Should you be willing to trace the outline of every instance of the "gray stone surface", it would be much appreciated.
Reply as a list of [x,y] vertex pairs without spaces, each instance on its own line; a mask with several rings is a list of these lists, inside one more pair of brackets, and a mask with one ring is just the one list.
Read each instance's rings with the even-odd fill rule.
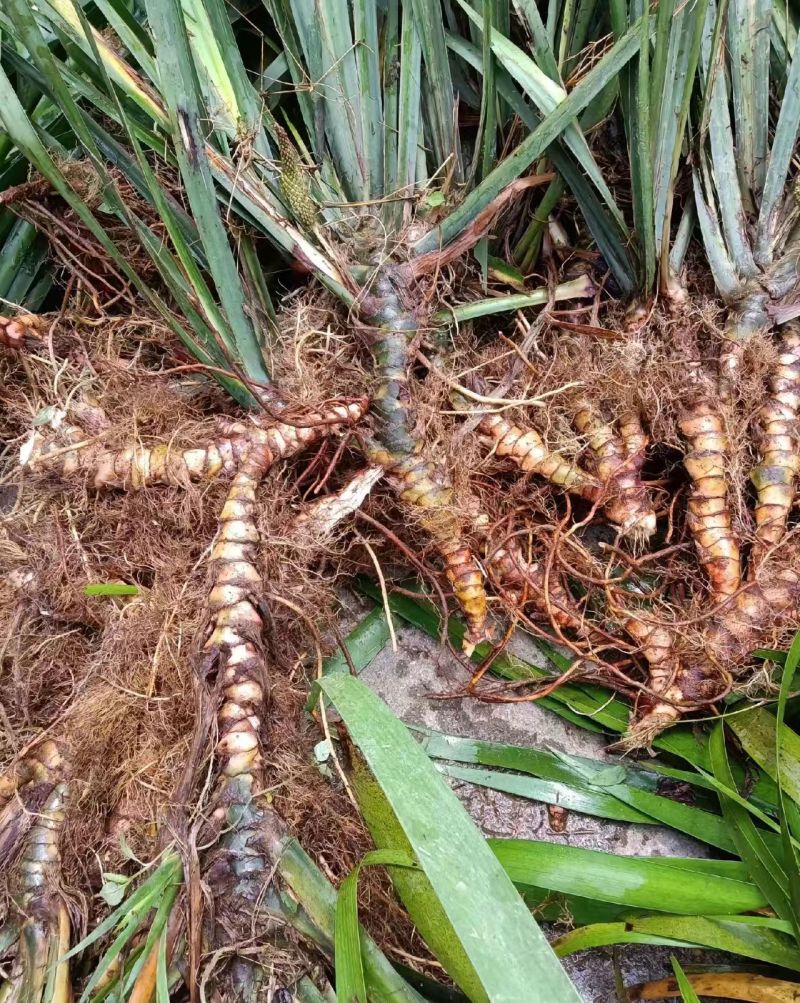
[[[603,759],[604,740],[569,724],[533,703],[496,704],[470,699],[436,699],[440,695],[463,689],[468,673],[448,651],[416,630],[399,628],[397,653],[388,645],[360,677],[408,724],[421,725],[450,734],[555,750]],[[622,824],[569,813],[565,833],[553,832],[545,805],[457,781],[452,785],[486,836],[534,838],[606,850],[629,855],[703,855],[703,848],[695,841],[662,827]],[[598,949],[567,959],[566,964],[586,1003],[618,1003],[614,981],[612,951]],[[646,947],[625,947],[616,952],[626,985],[669,975],[669,951]],[[538,653],[534,648],[523,653],[531,661]],[[691,952],[681,952],[687,962],[696,961]]]

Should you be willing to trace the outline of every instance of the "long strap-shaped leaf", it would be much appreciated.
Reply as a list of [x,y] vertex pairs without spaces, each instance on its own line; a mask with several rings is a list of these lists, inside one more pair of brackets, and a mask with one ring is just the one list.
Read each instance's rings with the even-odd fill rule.
[[246,140],[252,144],[253,149],[263,160],[272,158],[274,154],[263,125],[261,99],[249,79],[231,25],[228,10],[222,0],[181,0],[187,35],[197,69],[197,76],[205,98],[206,107],[213,112],[214,129],[222,129],[229,140]]
[[736,133],[736,145],[740,168],[746,184],[755,200],[763,186],[767,162],[769,97],[769,24],[772,4],[771,0],[730,0],[728,18],[729,71],[731,75]]
[[775,131],[762,197],[757,227],[756,248],[756,258],[759,264],[766,265],[772,258],[778,225],[779,210],[785,191],[786,182],[800,124],[800,33],[798,33],[785,90]]
[[[699,225],[709,264],[717,287],[723,296],[734,297],[740,289],[740,277],[728,253],[722,231],[720,227],[710,184],[706,184],[705,192],[699,171],[693,170],[693,185]],[[701,167],[706,178],[708,173],[705,167],[705,157],[701,150]]]
[[514,4],[519,14],[526,24],[533,40],[533,45],[537,63],[544,72],[553,80],[563,84],[547,30],[541,19],[535,0],[514,0]]
[[133,56],[141,70],[153,80],[155,72],[155,65],[153,59],[152,40],[122,0],[95,0],[96,5],[120,40]]
[[418,254],[427,253],[447,244],[473,221],[505,187],[522,174],[569,126],[580,113],[611,81],[615,80],[623,66],[631,59],[638,49],[642,37],[638,23],[618,40],[567,97],[563,100],[546,116],[538,127],[465,199],[464,203],[451,213],[443,222],[414,245],[414,252]]
[[[630,164],[634,228],[641,246],[643,291],[647,293],[652,289],[656,272],[656,251],[654,227],[654,205],[651,121],[653,116],[651,108],[649,20],[642,17],[644,5],[642,0],[635,0],[629,5],[623,0],[614,0],[610,7],[612,25],[616,37],[620,37],[627,30],[629,19],[640,19],[641,30],[644,34],[636,58],[621,72],[620,89],[620,100],[626,125]],[[658,44],[661,17],[656,22],[656,48]]]
[[[205,279],[202,270],[208,267],[202,240],[192,220],[187,224],[168,199],[142,149],[131,120],[111,82],[99,54],[95,51],[98,68],[114,104],[117,120],[124,126],[135,155],[139,187],[149,196],[168,232],[187,280],[200,305],[204,316],[220,342],[237,365],[242,364],[236,341],[230,336],[230,327]],[[142,241],[157,265],[160,259],[171,260],[165,253],[166,249],[156,251],[152,240],[146,239]],[[176,292],[177,283],[171,280],[178,269],[165,269],[162,264],[161,269],[167,283],[180,303],[180,297]],[[92,29],[80,11],[86,38],[93,45]],[[127,177],[135,178],[131,165],[125,168]],[[101,149],[108,149],[108,141]]]
[[431,901],[438,903],[439,917],[446,917],[450,933],[443,929],[440,946],[451,945],[450,958],[465,956],[475,977],[468,990],[471,1000],[495,1003],[579,1003],[580,997],[553,955],[547,941],[461,804],[403,725],[377,696],[355,677],[339,674],[322,678],[321,688],[337,709],[376,782],[386,806],[383,813],[373,799],[368,817],[375,836],[400,832],[420,866],[427,885],[405,900],[413,918],[420,926],[431,927]]
[[[522,87],[543,115],[551,113],[566,97],[566,92],[560,84],[553,81],[516,45],[504,37],[496,30],[491,33],[491,48],[504,67]],[[624,219],[589,148],[588,143],[576,122],[572,122],[563,131],[563,140],[583,169],[596,187],[621,229],[626,230]],[[457,0],[476,26],[483,28],[481,20],[464,0]]]
[[508,875],[517,885],[537,887],[642,909],[688,915],[717,914],[733,915],[764,908],[767,898],[756,885],[747,879],[747,870],[740,861],[708,861],[701,858],[627,857],[603,851],[536,840],[514,839],[490,839],[489,844]]
[[354,40],[358,70],[358,78],[361,103],[364,150],[368,179],[367,189],[371,198],[375,198],[383,194],[383,156],[384,126],[381,93],[377,7],[375,0],[354,0]]
[[[5,73],[0,80],[0,86],[7,95],[0,108],[0,117],[20,150],[74,210],[121,271],[163,317],[167,323],[202,362],[225,366],[225,360],[216,345],[215,338],[187,295],[185,279],[179,272],[173,259],[145,223],[132,214],[119,195],[116,184],[107,171],[93,134],[59,74],[51,53],[27,5],[20,0],[10,0],[6,7],[21,40],[30,53],[53,100],[58,103],[75,134],[85,149],[103,184],[104,195],[141,241],[168,284],[180,309],[199,337],[194,339],[176,319],[174,313],[140,275],[108,235],[82,200],[67,183],[40,139],[18,100]],[[251,401],[250,394],[237,381],[226,380],[226,386],[235,397],[244,403]]]
[[[635,266],[629,250],[629,239],[602,201],[597,191],[580,167],[563,147],[560,140],[549,146],[547,153],[554,167],[570,189],[593,237],[624,294],[631,294],[636,287]],[[497,91],[532,133],[540,123],[540,119],[523,98],[510,76],[501,66],[496,69]],[[482,69],[481,55],[478,48],[459,36],[449,34],[447,38],[448,46],[471,66],[481,73]]]
[[[800,970],[800,951],[784,931],[786,924],[760,917],[699,916],[695,917],[663,916],[632,917],[625,922],[599,923],[577,929],[560,938],[554,945],[560,958],[590,948],[615,944],[633,943],[683,947],[700,946],[724,951],[796,971]],[[781,929],[772,929],[779,923]]]
[[198,227],[213,278],[231,328],[242,367],[251,378],[265,380],[267,376],[258,340],[244,308],[245,297],[240,275],[221,219],[206,151],[206,141],[199,124],[204,116],[186,29],[179,0],[148,0],[147,9],[156,44],[156,59],[162,91],[169,115],[172,138],[188,200]]
[[[772,907],[780,918],[788,921],[791,916],[791,905],[787,891],[788,880],[782,864],[767,844],[749,814],[733,799],[721,794],[720,801],[724,816],[729,823],[739,854],[746,865],[750,875],[764,893]],[[735,790],[735,783],[730,768],[725,747],[724,727],[720,722],[712,732],[710,747],[716,780]]]
[[[326,135],[338,179],[349,200],[360,200],[369,197],[361,118],[361,105],[356,62],[346,0],[269,0],[268,6],[276,12],[283,22],[290,21],[302,50],[300,72],[306,78],[301,82],[318,94],[317,109],[322,115],[320,133]],[[321,158],[322,150],[318,149],[317,154]]]
[[[284,216],[282,205],[252,166],[234,163],[230,158],[207,146],[206,153],[214,179],[233,199],[250,219],[258,225],[274,243],[291,255],[301,257],[306,265],[345,302],[353,301],[346,282],[336,266],[307,236]],[[43,7],[52,11],[60,27],[69,32],[73,40],[91,59],[97,50],[110,77],[128,98],[142,108],[150,118],[169,131],[169,120],[163,101],[155,88],[144,80],[108,43],[99,32],[94,31],[91,46],[86,38],[75,7],[75,0],[43,0]]]
[[731,259],[742,277],[752,277],[757,272],[747,233],[729,107],[727,80],[723,58],[724,34],[721,21],[725,7],[710,0],[702,42],[702,66],[705,83],[712,165],[723,231]]
[[458,134],[455,128],[455,98],[445,40],[440,0],[402,0],[403,4],[411,7],[422,49],[427,81],[424,98],[429,110],[430,140],[436,161],[433,168],[437,170],[451,158],[455,180],[461,180],[462,173]]
[[399,90],[398,100],[396,189],[406,196],[412,195],[416,176],[417,153],[420,129],[420,98],[422,90],[421,69],[421,44],[414,17],[406,3],[402,9],[400,45]]
[[[778,777],[778,766],[780,762],[781,783],[784,792],[800,806],[800,736],[785,724],[778,725],[774,715],[764,707],[754,707],[744,713],[731,716],[729,726],[734,732],[749,756],[775,781]],[[780,740],[780,761],[776,753],[776,739]]]
[[700,52],[700,46],[708,0],[697,0],[693,3],[680,5],[671,23],[662,85],[664,89],[659,119],[652,125],[652,139],[654,143],[654,211],[656,247],[663,263],[669,254],[670,227],[674,194],[674,185]]

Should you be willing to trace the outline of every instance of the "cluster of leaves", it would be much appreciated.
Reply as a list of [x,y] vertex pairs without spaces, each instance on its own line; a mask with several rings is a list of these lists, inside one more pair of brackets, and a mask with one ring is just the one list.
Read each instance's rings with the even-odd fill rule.
[[[488,742],[416,729],[417,751],[408,752],[409,733],[402,729],[386,744],[386,709],[333,658],[326,666],[331,675],[322,688],[332,696],[395,817],[392,821],[375,809],[375,791],[356,784],[356,792],[381,855],[374,861],[394,868],[400,863],[385,854],[412,851],[419,860],[431,850],[427,832],[404,827],[408,814],[420,810],[417,777],[427,774],[421,763],[410,782],[406,765],[423,749],[443,776],[603,819],[647,825],[666,825],[708,846],[709,858],[639,858],[536,840],[490,839],[486,843],[533,913],[542,921],[567,922],[573,927],[554,941],[555,952],[562,957],[588,948],[628,943],[718,949],[760,966],[800,973],[800,873],[797,855],[800,831],[800,737],[786,721],[796,719],[800,634],[787,652],[765,651],[759,654],[774,665],[780,690],[773,705],[751,705],[743,698],[731,698],[720,719],[709,731],[685,724],[656,739],[658,758],[631,764],[610,765],[560,752]],[[585,729],[611,736],[623,732],[631,707],[599,686],[566,683],[541,702],[552,712]],[[384,609],[378,606],[347,638],[350,661],[360,671],[390,638]],[[389,597],[390,614],[438,638],[441,620],[429,600],[398,593]],[[492,671],[507,679],[539,678],[549,671],[506,654],[494,662]],[[412,916],[425,915],[427,887],[401,880],[395,884]],[[425,933],[445,967],[472,1000],[462,971],[436,934]],[[696,979],[708,994],[729,996],[737,984],[745,988],[752,975],[739,972],[738,981],[728,972],[719,983],[729,991],[714,993],[712,977],[691,976],[685,985]],[[778,990],[755,987],[740,999],[784,999]],[[463,873],[460,856],[443,853],[454,877]],[[380,592],[367,580],[360,583],[365,593],[380,601]],[[449,918],[453,902],[445,893],[439,899]],[[451,638],[456,639],[463,628],[451,618]],[[560,672],[559,653],[547,650]],[[476,651],[476,663],[487,653]]]
[[[513,258],[529,267],[535,261],[547,218],[567,188],[623,294],[650,291],[658,273],[665,290],[682,263],[697,214],[715,280],[723,294],[734,297],[779,252],[787,236],[782,202],[799,120],[795,16],[790,4],[662,1],[653,16],[641,2],[549,2],[545,18],[532,0],[505,1],[461,2],[442,17],[436,4],[337,0],[318,9],[308,1],[268,0],[265,12],[232,20],[221,0],[164,4],[102,0],[93,11],[72,0],[55,0],[34,11],[21,1],[6,4],[0,24],[4,34],[0,163],[3,188],[25,177],[27,159],[70,205],[124,275],[182,336],[198,359],[266,380],[262,348],[274,315],[256,237],[264,237],[286,258],[297,258],[347,303],[358,293],[363,267],[347,241],[351,206],[368,206],[367,218],[391,243],[400,242],[421,194],[421,216],[440,203],[437,223],[403,249],[414,257],[447,245],[469,230],[492,200],[532,166],[557,173],[531,220],[511,239]],[[0,296],[33,309],[46,293],[43,245],[27,227],[5,212],[0,237],[6,241]],[[98,217],[70,186],[63,160],[84,158],[97,173],[104,207],[136,235],[162,277],[169,305],[137,274]],[[631,232],[586,138],[618,102],[627,140],[634,226]],[[170,237],[169,248],[128,208],[117,176],[124,176],[153,207]],[[676,181],[688,143],[700,150],[693,172],[696,200],[686,199],[674,220]],[[169,195],[156,169],[159,161],[178,172],[190,214]],[[479,112],[477,135],[458,134],[453,113],[459,103]],[[500,144],[514,135],[517,122],[527,130],[523,140],[493,167]],[[598,47],[611,30],[613,40],[585,73],[581,61],[587,45]],[[251,229],[232,238],[226,226],[231,210]],[[255,34],[262,53],[278,51],[274,59],[244,59]],[[781,101],[770,145],[769,90]],[[745,214],[757,207],[756,238],[748,241]],[[484,239],[476,252],[486,274],[489,246]],[[228,387],[246,401],[241,385],[229,380]],[[471,164],[463,154],[468,142],[475,149]]]
[[[429,3],[332,3],[317,13],[311,4],[270,1],[260,46],[280,50],[276,59],[250,67],[242,57],[251,19],[233,25],[221,0],[144,5],[105,0],[92,12],[71,0],[57,0],[33,11],[24,3],[9,3],[3,11],[2,117],[9,175],[24,175],[27,159],[66,201],[129,282],[157,309],[200,359],[259,380],[267,379],[260,347],[269,335],[272,306],[263,275],[262,236],[286,258],[297,258],[347,303],[357,292],[362,275],[346,241],[349,203],[375,205],[368,215],[394,240],[400,238],[420,192],[426,212],[439,200],[446,202],[438,223],[406,249],[417,256],[451,242],[468,229],[498,194],[545,155],[560,174],[545,199],[553,203],[568,183],[622,290],[633,292],[637,279],[630,234],[576,118],[596,123],[608,110],[617,74],[635,56],[646,20],[639,18],[568,94],[561,73],[575,62],[590,25],[599,32],[603,22],[588,9],[563,12],[559,41],[542,23],[534,4],[524,4],[524,22],[537,38],[537,61],[503,35],[510,30],[508,4],[485,3],[482,17],[467,6],[447,24]],[[134,232],[162,278],[168,302],[137,274],[100,218],[70,185],[62,162],[70,157],[85,160],[97,174],[104,209]],[[481,119],[472,167],[465,163],[452,114],[459,101],[478,105]],[[168,246],[127,205],[118,177],[125,177],[154,208],[169,237]],[[512,154],[490,171],[501,137],[511,133],[517,119],[530,131]],[[191,213],[184,211],[162,185],[159,161],[178,174]],[[517,254],[527,257],[541,238],[541,227],[525,230]],[[232,241],[225,224],[231,209],[250,229]],[[317,209],[316,217],[299,209],[298,186]],[[450,195],[456,185],[463,199],[457,206]]]

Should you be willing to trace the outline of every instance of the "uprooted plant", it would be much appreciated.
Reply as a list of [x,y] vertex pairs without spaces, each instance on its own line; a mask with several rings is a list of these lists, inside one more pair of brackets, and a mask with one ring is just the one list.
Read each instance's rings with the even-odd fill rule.
[[[485,3],[481,16],[464,2],[445,25],[437,6],[417,0],[316,5],[269,0],[254,32],[281,53],[274,64],[256,66],[219,0],[98,5],[109,26],[99,31],[74,0],[52,0],[41,10],[10,0],[0,18],[6,39],[0,83],[0,115],[17,158],[10,207],[57,239],[90,298],[119,278],[131,302],[180,339],[196,361],[170,369],[213,376],[248,415],[221,413],[192,441],[117,441],[101,404],[76,389],[56,419],[40,413],[22,454],[25,471],[121,492],[231,482],[211,556],[195,670],[200,721],[219,730],[202,843],[218,842],[202,861],[219,913],[210,943],[227,950],[243,936],[235,899],[258,915],[262,890],[256,879],[272,858],[261,842],[279,826],[264,799],[265,589],[257,563],[259,502],[272,463],[347,431],[324,459],[323,487],[346,451],[357,447],[369,466],[296,525],[335,526],[358,508],[379,476],[395,495],[379,500],[402,530],[378,523],[418,571],[432,552],[466,621],[465,649],[496,638],[491,611],[552,635],[579,655],[568,676],[602,679],[636,700],[625,747],[640,748],[688,711],[705,711],[726,695],[754,647],[777,641],[796,621],[800,590],[790,518],[797,469],[798,335],[789,325],[776,349],[770,329],[797,281],[794,197],[786,192],[800,113],[800,59],[732,4],[614,4],[606,11],[587,3],[576,21],[555,2],[546,26],[533,3],[517,4],[521,24],[512,24],[509,5]],[[315,393],[298,395],[286,362],[286,308],[277,315],[264,274],[276,254],[310,276],[299,295],[322,304],[327,336],[343,350],[315,372]],[[190,921],[171,925],[173,890],[158,925],[139,941],[119,985],[150,999],[170,962],[188,959],[190,992],[194,993],[199,944],[197,887],[185,867]],[[586,135],[615,104],[624,123],[637,248]],[[23,313],[0,323],[0,343],[14,352],[71,353],[57,329]],[[554,282],[537,292],[488,250],[499,219],[507,220],[509,256],[530,263],[543,245]],[[716,284],[729,309],[721,339],[707,292],[684,265],[696,216]],[[63,907],[51,896],[35,948],[14,983],[35,978],[65,936]],[[547,223],[568,186],[597,250],[575,223],[575,248],[564,248]],[[547,303],[542,325],[517,316],[519,338],[499,341],[479,317]],[[176,802],[195,793],[209,738],[201,729]],[[486,662],[464,691],[489,699],[536,699],[559,679],[523,694],[480,690]],[[636,307],[599,316],[600,290],[610,280]],[[526,292],[475,301],[491,275]],[[735,61],[743,22],[756,60],[750,77]],[[240,996],[255,973],[244,952],[231,969]],[[321,920],[293,924],[308,940],[329,950]],[[692,175],[694,191],[673,228],[679,182]],[[587,71],[580,56],[588,37],[604,38],[611,34]],[[14,767],[20,779],[38,772],[36,744]],[[559,316],[556,300],[591,298],[594,305]],[[468,131],[453,110],[472,100],[478,123]],[[96,263],[106,261],[113,278],[91,285]],[[748,466],[758,495],[751,519],[746,486]],[[282,379],[271,381],[269,357],[284,357]],[[22,159],[40,176],[20,186]],[[186,813],[171,823],[189,845]],[[514,42],[530,35],[535,60]],[[49,798],[63,781],[53,773]]]

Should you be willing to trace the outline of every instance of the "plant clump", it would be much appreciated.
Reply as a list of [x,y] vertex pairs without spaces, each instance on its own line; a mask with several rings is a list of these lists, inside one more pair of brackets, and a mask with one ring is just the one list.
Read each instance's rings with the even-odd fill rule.
[[[359,934],[353,874],[335,898],[328,885],[325,841],[350,864],[364,832],[343,801],[353,791],[335,750],[346,725],[331,717],[323,675],[337,644],[340,589],[358,573],[377,578],[382,602],[422,587],[441,611],[443,635],[458,617],[456,656],[470,673],[459,696],[492,701],[536,701],[585,679],[624,695],[633,707],[618,750],[644,751],[681,719],[710,716],[739,687],[752,692],[752,650],[784,646],[797,625],[800,595],[794,506],[800,451],[800,328],[795,316],[798,244],[793,151],[800,124],[800,46],[776,9],[749,16],[741,3],[547,4],[447,5],[407,0],[307,5],[268,0],[256,11],[230,12],[215,0],[98,5],[91,18],[74,0],[52,0],[43,11],[15,0],[2,13],[0,274],[4,465],[0,615],[4,628],[0,847],[7,862],[13,1000],[68,996],[69,889],[115,900],[107,869],[147,860],[138,888],[80,946],[117,929],[116,951],[101,956],[83,995],[152,1001],[183,979],[192,1003],[206,992],[201,957],[217,994],[254,1000],[267,983],[252,943],[271,938],[293,985],[320,959],[336,968],[336,993],[351,1000],[419,997],[386,959],[392,936],[378,924],[380,947]],[[518,626],[548,642],[561,673],[500,683],[487,674]],[[430,930],[426,878],[401,873],[430,861],[382,858],[413,903],[412,920]],[[331,794],[309,764],[316,734],[304,714],[308,700],[341,789]],[[363,748],[350,758],[356,795],[375,828],[375,806]],[[451,973],[465,963],[455,924],[438,935]],[[390,810],[381,815],[396,855],[414,840]],[[470,959],[460,971],[473,999],[491,996]],[[302,989],[316,1003],[334,992],[315,968],[318,985]],[[393,920],[395,904],[375,881],[375,900]],[[742,69],[740,28],[753,50],[749,75]]]

